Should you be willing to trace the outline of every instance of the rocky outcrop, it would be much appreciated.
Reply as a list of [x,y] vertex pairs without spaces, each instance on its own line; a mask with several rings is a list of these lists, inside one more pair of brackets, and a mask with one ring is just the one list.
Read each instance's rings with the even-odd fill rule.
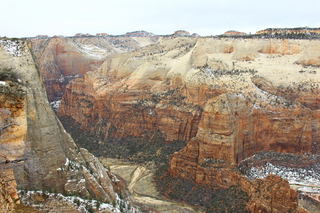
[[[119,93],[117,91],[111,91],[103,97],[97,99],[92,96],[84,97],[82,94],[90,85],[78,78],[66,91],[64,102],[67,109],[63,107],[59,110],[59,115],[65,115],[72,116],[76,122],[83,123],[83,126],[90,131],[103,135],[105,140],[109,137],[114,137],[120,134],[120,137],[125,137],[126,135],[137,136],[141,136],[144,131],[153,131],[160,130],[166,133],[167,140],[187,140],[195,136],[196,128],[200,118],[201,108],[191,104],[187,104],[182,101],[183,97],[178,90],[174,90],[158,94],[153,94],[143,91],[135,91],[128,93]],[[75,89],[79,84],[82,88]],[[110,127],[116,131],[109,131]],[[84,89],[81,85],[86,85]],[[73,114],[74,111],[77,115]]]
[[302,209],[298,208],[297,194],[294,190],[290,188],[288,181],[280,178],[279,176],[274,175],[270,175],[263,179],[258,179],[252,182],[248,185],[242,183],[242,187],[247,193],[249,197],[249,201],[247,204],[248,209],[252,212],[273,212],[277,213],[284,212],[304,212]]
[[39,38],[31,39],[33,52],[41,74],[43,78],[47,93],[48,98],[50,102],[60,100],[64,92],[66,85],[73,79],[83,76],[86,72],[98,69],[103,62],[107,59],[118,53],[131,51],[146,44],[153,43],[154,39],[150,37],[141,38],[115,37],[69,37],[71,38],[63,37],[54,37],[52,38]]
[[[182,37],[160,38],[157,43],[132,52],[119,54],[104,62],[98,70],[86,73],[83,79],[77,79],[68,85],[58,112],[59,116],[70,116],[86,130],[101,136],[97,143],[107,143],[109,139],[120,138],[131,136],[142,136],[144,132],[161,131],[168,141],[181,140],[188,141],[187,147],[171,155],[169,163],[172,175],[194,180],[200,184],[213,184],[223,188],[236,184],[241,185],[252,197],[256,196],[250,189],[261,182],[244,184],[238,173],[234,171],[237,164],[258,152],[265,151],[300,154],[309,153],[319,154],[319,135],[318,90],[320,69],[316,66],[307,68],[300,63],[306,56],[309,60],[320,56],[316,48],[308,48],[316,45],[316,41],[263,39],[225,39]],[[248,204],[251,210],[269,211],[271,207],[279,211],[296,210],[295,195],[283,181],[271,176],[262,185],[266,184],[268,189],[283,189],[287,197],[283,201],[278,193],[269,191],[270,196],[277,199],[274,205],[265,197],[256,204]]]
[[[83,79],[78,79],[70,84],[67,89],[58,113],[61,116],[70,116],[88,130],[102,135],[111,134],[108,128],[113,127],[114,133],[121,137],[128,135],[139,136],[145,130],[150,131],[161,130],[166,136],[168,140],[188,140],[197,135],[200,141],[217,145],[221,151],[217,158],[231,162],[237,163],[259,151],[272,150],[279,152],[286,152],[299,153],[310,152],[312,147],[312,138],[318,137],[314,127],[318,122],[314,115],[302,105],[275,93],[262,90],[264,85],[276,90],[281,81],[269,84],[265,73],[271,70],[258,71],[253,64],[260,65],[259,60],[264,60],[276,69],[282,66],[273,58],[263,55],[255,62],[244,61],[237,55],[260,54],[261,49],[270,47],[271,42],[286,50],[282,54],[291,54],[285,57],[297,54],[290,46],[301,46],[306,44],[290,41],[283,42],[257,40],[253,49],[248,43],[248,40],[241,41],[187,38],[162,39],[157,46],[148,46],[138,51],[119,55],[104,63],[98,71],[87,73]],[[224,46],[234,46],[234,51],[230,53],[225,53]],[[297,69],[300,65],[294,64],[297,56],[292,59],[293,65]],[[263,77],[256,78],[251,78],[257,73]],[[219,57],[225,60],[213,59],[211,55]],[[317,100],[313,99],[311,101],[315,104]],[[241,71],[235,68],[242,67]]]
[[[8,40],[6,45],[3,42],[0,51],[0,68],[10,68],[10,72],[18,74],[17,83],[14,84],[6,79],[2,79],[0,87],[1,89],[0,103],[1,111],[5,115],[1,117],[1,137],[5,138],[1,142],[1,166],[4,165],[0,172],[6,173],[6,178],[10,178],[12,190],[7,188],[13,200],[16,198],[16,184],[21,188],[41,190],[50,190],[54,189],[58,192],[65,193],[76,193],[83,197],[91,197],[110,202],[117,200],[116,190],[113,186],[119,185],[115,177],[105,168],[100,163],[95,157],[86,150],[78,148],[70,136],[66,132],[50,106],[48,102],[44,87],[42,83],[40,74],[36,68],[30,49],[30,41],[12,41]],[[7,50],[9,44],[17,45],[14,54]]]
[[0,181],[0,207],[2,211],[3,212],[5,213],[14,212],[15,203],[11,195],[7,190],[8,190],[8,187],[6,183],[7,182],[2,179]]

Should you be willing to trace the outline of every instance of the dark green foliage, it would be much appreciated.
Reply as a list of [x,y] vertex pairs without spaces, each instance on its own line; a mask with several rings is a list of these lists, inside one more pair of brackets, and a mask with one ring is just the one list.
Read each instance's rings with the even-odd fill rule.
[[73,201],[79,208],[80,204],[81,204],[79,199],[74,199]]
[[157,170],[154,176],[154,181],[155,185],[160,193],[166,197],[180,202],[184,202],[188,204],[196,206],[205,210],[207,213],[212,212],[236,212],[240,213],[248,212],[245,208],[248,198],[246,193],[238,186],[232,186],[226,189],[219,188],[209,185],[199,185],[190,180],[183,179],[178,177],[172,177],[168,171],[168,167],[166,166]]
[[152,102],[153,105],[157,104],[160,102],[164,104],[169,104],[177,106],[182,106],[180,105],[186,106],[191,108],[196,106],[195,105],[188,103],[187,105],[187,103],[183,101],[184,99],[185,101],[186,97],[181,95],[179,88],[175,88],[166,92],[158,94],[152,94],[150,98],[143,99],[138,101],[134,108],[142,108],[142,109],[149,106],[148,103],[151,102]]
[[96,208],[98,211],[101,205],[101,202],[99,201],[97,201],[96,204]]
[[245,209],[245,205],[247,201],[247,194],[239,187],[241,186],[232,186],[226,189],[218,189],[214,194],[213,193],[211,198],[212,204],[211,202],[211,207],[208,208],[207,212],[214,212],[219,213],[217,212],[225,213],[223,212],[241,213],[246,212]]
[[116,138],[110,138],[102,144],[97,143],[100,141],[103,141],[103,136],[92,134],[80,128],[80,125],[75,122],[72,118],[68,117],[60,117],[60,119],[63,124],[68,132],[70,133],[77,144],[87,149],[97,157],[101,156],[105,157],[126,159],[134,162],[141,163],[153,161],[157,164],[168,163],[168,157],[175,152],[185,147],[186,142],[182,141],[173,141],[169,142],[165,141],[163,134],[159,131],[153,132],[146,132],[140,137],[126,137],[118,139]]
[[12,70],[14,69],[7,67],[3,67],[5,68],[0,68],[0,81],[7,81],[18,82],[18,80],[19,78],[17,73]]
[[5,37],[0,37],[0,40],[4,40],[8,41],[9,40],[15,42],[17,42],[25,40],[24,38],[18,38],[14,37],[12,38],[4,36]]
[[0,93],[5,94],[8,101],[16,102],[18,101],[25,96],[25,93],[21,85],[21,81],[19,79],[19,75],[10,68],[4,67],[6,68],[0,68],[0,81],[5,81],[7,82],[6,85],[0,86]]
[[24,98],[25,94],[25,92],[22,87],[22,86],[16,83],[10,82],[9,81],[8,86],[0,86],[0,93],[5,94],[7,99],[8,100],[16,102],[18,101],[18,99]]
[[219,35],[215,37],[222,38],[238,38],[251,39],[255,38],[255,39],[259,38],[278,39],[320,39],[320,35],[315,33],[308,33],[310,34],[304,33],[275,33],[273,34],[269,33],[266,33],[262,34],[254,34],[236,35]]
[[86,210],[90,213],[94,213],[93,207],[92,206],[87,204],[86,206]]

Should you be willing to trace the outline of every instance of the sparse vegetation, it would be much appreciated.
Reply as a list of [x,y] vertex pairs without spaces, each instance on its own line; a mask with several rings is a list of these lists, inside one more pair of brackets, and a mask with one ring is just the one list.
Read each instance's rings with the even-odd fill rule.
[[[174,141],[170,142],[166,141],[163,135],[160,131],[150,132],[145,131],[141,137],[130,137],[118,138],[110,137],[104,144],[99,144],[99,141],[103,140],[103,135],[91,134],[88,132],[81,129],[80,125],[75,122],[72,118],[68,117],[60,117],[61,122],[63,123],[66,129],[72,136],[77,144],[87,149],[97,157],[101,156],[105,157],[126,159],[138,163],[142,163],[150,161],[154,161],[158,165],[163,163],[167,163],[168,157],[176,151],[180,150],[186,145],[186,141]],[[114,131],[112,126],[110,131]]]
[[183,179],[179,177],[172,177],[168,171],[168,167],[164,166],[155,173],[154,178],[154,182],[159,192],[166,197],[170,199],[196,206],[203,209],[208,213],[219,212],[235,212],[242,213],[249,212],[245,208],[248,197],[246,193],[238,186],[232,186],[226,189],[220,188],[215,187],[211,185],[198,185],[192,180]]
[[260,38],[279,39],[320,39],[320,34],[314,33],[277,33],[273,34],[269,33],[266,33],[262,34],[253,34],[235,35],[219,35],[215,37],[222,38],[235,38],[254,39]]
[[7,101],[15,102],[19,102],[21,98],[25,97],[25,93],[21,85],[21,81],[18,74],[11,68],[7,67],[2,67],[4,68],[0,68],[0,81],[6,82],[0,85],[0,95],[3,94],[5,95]]
[[12,68],[8,67],[2,67],[4,68],[0,68],[0,81],[7,81],[18,82],[18,76],[16,72],[14,72]]

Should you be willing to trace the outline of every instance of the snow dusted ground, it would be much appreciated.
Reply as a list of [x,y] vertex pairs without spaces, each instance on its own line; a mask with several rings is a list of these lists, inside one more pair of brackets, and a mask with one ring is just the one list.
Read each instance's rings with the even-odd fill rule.
[[[141,211],[137,208],[130,205],[130,203],[124,200],[117,196],[117,201],[111,204],[107,203],[103,203],[96,200],[89,200],[85,199],[75,196],[65,196],[59,193],[52,193],[40,191],[26,191],[20,190],[19,193],[20,200],[23,205],[30,206],[34,207],[41,210],[42,209],[50,208],[50,206],[46,206],[47,200],[53,200],[58,202],[61,204],[67,205],[74,208],[82,213],[87,213],[92,212],[91,209],[95,212],[111,212],[118,213],[122,212],[133,213],[140,213]],[[39,202],[39,197],[45,198],[43,202]],[[38,201],[36,201],[32,198],[37,197]]]
[[22,47],[23,41],[19,40],[5,39],[1,39],[0,42],[0,46],[4,48],[7,52],[8,53],[14,56],[22,56]]
[[[261,154],[257,154],[245,160],[241,164],[240,169],[243,175],[247,177],[250,180],[254,180],[258,178],[265,178],[269,174],[274,174],[279,176],[284,179],[287,179],[290,185],[295,185],[295,189],[299,191],[313,193],[320,193],[320,165],[319,156],[313,155],[295,156],[291,154],[281,154],[277,153],[267,154],[263,153]],[[270,158],[271,154],[275,159]],[[260,156],[266,154],[262,157]]]
[[305,185],[316,185],[320,186],[320,174],[313,168],[308,169],[302,168],[293,168],[271,164],[271,163],[267,162],[262,168],[251,167],[249,174],[250,179],[264,178],[269,174],[274,174],[288,180],[290,184]]
[[82,46],[81,50],[91,57],[96,58],[102,59],[105,55],[107,52],[106,50],[99,47],[95,45],[82,45],[81,48]]
[[57,111],[60,105],[61,101],[59,100],[57,101],[50,102],[50,105],[55,112]]
[[71,40],[73,41],[67,40],[67,42],[75,47],[77,51],[86,55],[91,58],[97,59],[101,59],[105,57],[107,53],[107,49],[103,48],[93,44],[84,44],[80,42],[75,39]]

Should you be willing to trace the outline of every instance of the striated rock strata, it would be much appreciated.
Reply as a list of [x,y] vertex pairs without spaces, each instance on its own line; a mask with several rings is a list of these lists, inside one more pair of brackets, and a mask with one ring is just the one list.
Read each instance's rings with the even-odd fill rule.
[[1,172],[5,174],[12,182],[8,190],[13,200],[17,198],[15,183],[21,188],[41,190],[55,190],[62,193],[75,193],[85,197],[91,197],[110,202],[118,199],[116,192],[122,188],[121,187],[114,176],[91,154],[87,150],[78,148],[70,136],[66,132],[54,113],[48,102],[42,80],[33,60],[33,56],[30,51],[30,41],[23,41],[8,40],[1,41],[0,56],[0,66],[1,70],[10,68],[10,73],[17,73],[16,83],[14,84],[6,79],[2,79],[0,86],[1,91],[0,98],[1,113],[6,114],[1,119],[1,146],[2,146],[0,159],[2,168]]
[[[159,39],[156,43],[131,52],[119,54],[105,61],[98,70],[86,73],[83,78],[72,81],[67,87],[58,112],[59,116],[69,116],[79,123],[83,129],[100,136],[100,140],[94,143],[107,143],[109,139],[131,136],[141,136],[143,132],[160,130],[168,141],[183,140],[188,141],[187,147],[173,154],[169,161],[170,171],[172,175],[195,180],[199,184],[214,184],[221,187],[228,187],[235,184],[240,185],[252,198],[256,197],[254,187],[267,190],[260,193],[271,196],[256,199],[247,205],[251,211],[268,211],[281,212],[297,210],[296,195],[283,180],[273,176],[261,181],[243,183],[244,179],[235,170],[235,166],[243,160],[261,151],[302,154],[307,153],[319,154],[319,93],[320,68],[314,60],[320,56],[319,46],[316,40],[237,39],[195,38],[177,37],[171,38],[165,37]],[[277,192],[280,188],[284,194]]]
[[[319,120],[316,106],[318,99],[317,78],[317,67],[313,68],[315,73],[307,73],[301,74],[300,70],[305,68],[297,63],[304,53],[304,47],[312,46],[315,41],[293,40],[242,40],[202,38],[162,38],[154,45],[150,45],[135,51],[117,55],[110,60],[106,60],[97,71],[89,72],[81,79],[76,79],[68,85],[58,112],[59,116],[70,116],[84,128],[92,132],[103,135],[106,139],[110,136],[125,137],[130,135],[139,136],[144,130],[149,131],[159,130],[165,135],[167,140],[189,140],[197,135],[197,139],[208,144],[211,148],[206,150],[222,150],[218,153],[207,156],[233,163],[237,163],[259,151],[270,150],[278,152],[303,153],[314,151],[317,143],[313,143],[314,139],[319,138],[318,128]],[[301,98],[305,98],[304,93],[295,93],[295,98],[284,95],[277,88],[298,88],[304,86],[304,92],[317,93],[300,102]],[[226,46],[232,47],[232,51],[225,52]],[[320,54],[315,48],[313,56]],[[273,47],[277,52],[266,50]],[[283,60],[290,61],[283,64]],[[270,78],[276,79],[271,82]]]
[[98,69],[103,62],[114,55],[123,52],[131,51],[149,43],[153,43],[156,39],[151,37],[139,38],[119,37],[87,37],[83,38],[79,37],[54,37],[52,38],[37,38],[31,39],[32,45],[32,52],[34,53],[38,68],[43,78],[46,89],[49,102],[57,101],[60,100],[64,92],[66,85],[73,79],[83,76],[86,72]]

